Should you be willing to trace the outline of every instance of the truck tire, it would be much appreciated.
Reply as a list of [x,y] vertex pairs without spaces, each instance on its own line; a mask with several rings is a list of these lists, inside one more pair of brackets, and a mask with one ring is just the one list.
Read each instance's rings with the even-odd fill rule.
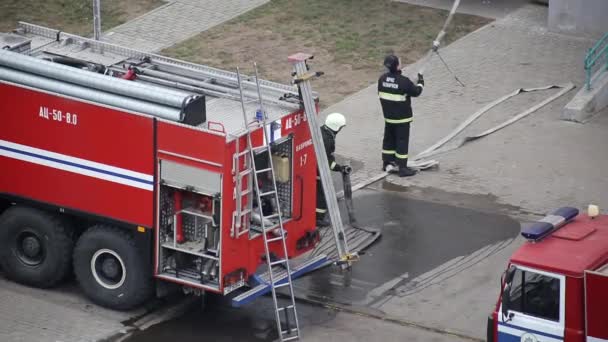
[[37,287],[46,288],[56,285],[70,273],[73,247],[73,229],[66,220],[43,211],[27,207],[14,206],[6,210],[0,217],[0,264],[9,278],[20,283]]
[[74,272],[82,290],[94,303],[109,308],[117,310],[128,310],[141,304],[150,297],[154,289],[152,275],[152,266],[138,249],[133,236],[126,231],[116,227],[98,225],[89,229],[79,238],[74,251]]

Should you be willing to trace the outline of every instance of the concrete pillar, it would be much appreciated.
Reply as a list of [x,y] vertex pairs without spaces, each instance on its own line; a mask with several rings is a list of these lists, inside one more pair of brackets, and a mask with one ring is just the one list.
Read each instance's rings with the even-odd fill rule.
[[568,34],[593,38],[600,38],[604,33],[608,32],[608,0],[549,0],[549,10],[548,25],[550,30],[553,31]]

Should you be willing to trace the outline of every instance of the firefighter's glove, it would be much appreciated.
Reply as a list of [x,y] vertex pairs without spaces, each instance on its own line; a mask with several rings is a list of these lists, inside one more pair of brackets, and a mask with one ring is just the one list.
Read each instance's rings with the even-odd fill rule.
[[421,73],[418,73],[418,79],[417,83],[423,86],[423,88],[425,84],[423,76]]
[[440,42],[436,40],[434,41],[433,42],[432,47],[432,51],[436,52],[439,48],[440,46]]
[[352,172],[352,168],[350,166],[346,165],[345,165],[341,167],[341,172],[344,174],[350,174]]

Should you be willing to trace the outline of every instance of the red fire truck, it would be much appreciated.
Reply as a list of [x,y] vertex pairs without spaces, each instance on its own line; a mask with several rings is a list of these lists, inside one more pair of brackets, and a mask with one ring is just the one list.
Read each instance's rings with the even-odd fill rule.
[[502,280],[502,294],[488,320],[487,331],[487,340],[500,342],[511,341],[533,342],[538,341],[595,342],[608,341],[608,315],[605,311],[608,306],[608,215],[600,215],[596,206],[590,206],[589,215],[579,215],[578,210],[570,207],[560,208],[543,219],[522,230],[522,234],[528,241],[513,254]]
[[[151,296],[157,283],[172,282],[195,294],[206,291],[228,294],[245,285],[268,259],[294,258],[308,251],[320,241],[315,225],[316,161],[310,132],[297,87],[242,76],[241,83],[234,73],[141,52],[22,22],[16,31],[0,35],[0,262],[7,277],[22,283],[40,287],[52,287],[74,272],[83,291],[93,302],[115,309],[131,309]],[[327,262],[318,256],[290,269],[294,275]],[[256,114],[267,116],[267,127],[256,120]],[[284,239],[285,247],[269,242]],[[269,193],[276,194],[276,200],[267,199]],[[259,96],[264,100],[263,112],[260,107]],[[259,227],[276,227],[270,232]]]

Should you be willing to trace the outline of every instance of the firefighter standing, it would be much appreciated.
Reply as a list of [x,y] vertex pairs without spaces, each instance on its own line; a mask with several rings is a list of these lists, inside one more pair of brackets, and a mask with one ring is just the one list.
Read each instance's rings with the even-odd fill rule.
[[[321,131],[329,166],[330,170],[347,174],[352,171],[351,167],[346,165],[340,165],[336,163],[334,155],[335,149],[335,138],[338,133],[346,124],[346,119],[341,113],[332,113],[327,116],[325,123],[321,128]],[[317,171],[317,195],[316,216],[317,226],[325,226],[330,225],[326,218],[327,208],[322,184],[318,169]]]
[[407,166],[410,125],[412,120],[411,97],[416,97],[421,94],[424,86],[424,80],[422,75],[418,74],[417,84],[415,84],[408,78],[401,74],[401,66],[399,58],[393,55],[385,57],[384,66],[389,70],[378,79],[378,92],[382,108],[385,121],[385,126],[382,151],[383,170],[391,172],[397,167],[399,168],[399,177],[405,177],[414,175],[417,172]]

